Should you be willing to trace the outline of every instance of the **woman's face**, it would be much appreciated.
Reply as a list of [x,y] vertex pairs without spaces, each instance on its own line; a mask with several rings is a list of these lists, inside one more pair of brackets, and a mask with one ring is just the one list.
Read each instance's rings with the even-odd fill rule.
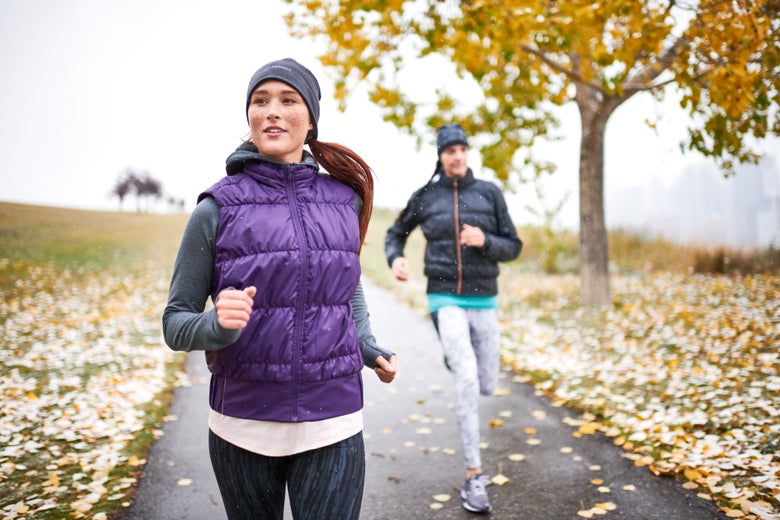
[[458,178],[462,178],[466,175],[468,168],[468,146],[457,144],[444,149],[440,156],[440,161],[446,177]]
[[294,163],[302,160],[304,144],[309,130],[313,128],[307,107],[301,95],[292,87],[278,80],[267,80],[259,85],[252,93],[247,113],[249,122],[251,139],[261,155],[278,162]]

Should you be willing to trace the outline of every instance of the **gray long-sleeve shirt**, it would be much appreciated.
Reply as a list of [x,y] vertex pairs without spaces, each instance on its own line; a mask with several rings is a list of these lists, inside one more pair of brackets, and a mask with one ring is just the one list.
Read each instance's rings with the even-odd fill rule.
[[[212,197],[205,197],[196,207],[188,220],[174,266],[167,305],[162,316],[163,332],[166,343],[174,351],[218,350],[236,342],[242,330],[227,329],[218,324],[216,310],[212,307],[206,311],[206,305],[211,293],[217,227],[219,219],[218,206]],[[354,320],[356,324],[362,356],[366,366],[376,368],[376,358],[381,355],[388,358],[393,354],[378,347],[370,326],[368,309],[362,286],[359,282],[351,301]],[[356,205],[361,202],[356,198]]]

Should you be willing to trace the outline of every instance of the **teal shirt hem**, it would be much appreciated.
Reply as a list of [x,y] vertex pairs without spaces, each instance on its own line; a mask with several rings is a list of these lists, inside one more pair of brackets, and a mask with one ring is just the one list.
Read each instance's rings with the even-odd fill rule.
[[433,313],[445,306],[455,306],[463,308],[478,309],[498,309],[498,299],[497,295],[487,296],[463,296],[435,293],[427,293],[429,312]]

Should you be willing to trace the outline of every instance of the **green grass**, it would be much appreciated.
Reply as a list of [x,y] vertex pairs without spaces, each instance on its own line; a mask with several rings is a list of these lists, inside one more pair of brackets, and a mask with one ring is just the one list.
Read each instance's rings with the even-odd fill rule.
[[157,255],[165,255],[169,258],[176,250],[186,219],[186,215],[164,215],[140,213],[91,211],[7,203],[0,203],[0,256],[6,259],[52,263],[60,267],[74,266],[104,268],[120,265],[130,265]]

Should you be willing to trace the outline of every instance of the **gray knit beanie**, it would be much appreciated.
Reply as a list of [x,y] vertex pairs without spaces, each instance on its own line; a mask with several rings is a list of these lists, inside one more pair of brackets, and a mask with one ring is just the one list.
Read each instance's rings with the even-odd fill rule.
[[439,155],[446,149],[451,146],[458,144],[469,146],[465,130],[457,123],[452,123],[450,124],[444,125],[437,129],[437,152]]
[[270,79],[279,80],[293,87],[302,97],[308,108],[313,128],[307,137],[307,142],[311,139],[316,139],[318,134],[317,125],[320,112],[319,100],[321,99],[320,87],[316,78],[311,71],[291,58],[286,58],[268,63],[256,71],[250,80],[247,92],[246,109],[248,118],[248,109],[252,94],[257,87],[263,82]]

